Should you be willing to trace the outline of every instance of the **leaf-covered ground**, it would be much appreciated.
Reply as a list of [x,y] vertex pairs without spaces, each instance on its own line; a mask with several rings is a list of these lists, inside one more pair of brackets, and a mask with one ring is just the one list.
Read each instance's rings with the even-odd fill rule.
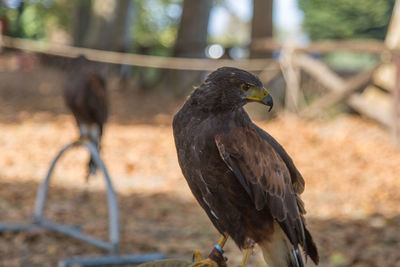
[[[400,267],[400,150],[393,147],[388,132],[375,124],[356,116],[343,115],[329,121],[314,122],[301,120],[292,116],[281,116],[269,121],[258,121],[259,125],[275,137],[287,150],[306,179],[306,189],[303,197],[308,212],[306,220],[320,250],[321,266]],[[121,253],[164,252],[168,257],[190,260],[193,250],[200,249],[205,255],[217,240],[219,236],[191,195],[177,163],[170,124],[172,116],[182,101],[163,95],[140,94],[129,91],[123,92],[111,89],[112,115],[104,136],[102,154],[117,190],[121,216]],[[3,71],[0,75],[0,220],[24,222],[30,218],[38,184],[45,175],[49,164],[59,149],[77,137],[74,121],[65,108],[61,96],[63,73],[50,69],[36,69],[22,72]],[[92,178],[87,185],[84,181],[87,152],[82,149],[75,149],[67,154],[58,165],[52,181],[47,212],[48,218],[73,225],[80,224],[85,232],[107,239],[107,206],[101,175]],[[0,266],[56,266],[58,260],[71,257],[101,255],[102,251],[91,246],[56,233],[37,230],[32,232],[15,234],[7,233],[0,235]],[[231,241],[227,243],[228,266],[237,266],[242,256]],[[257,247],[248,266],[264,266],[260,252]],[[111,88],[115,88],[118,83],[110,81]]]

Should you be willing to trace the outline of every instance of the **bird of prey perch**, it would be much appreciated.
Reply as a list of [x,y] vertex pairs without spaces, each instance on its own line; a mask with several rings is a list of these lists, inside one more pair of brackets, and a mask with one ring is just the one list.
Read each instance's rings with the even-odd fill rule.
[[[223,236],[215,248],[222,253],[222,247],[230,236],[240,249],[245,249],[242,264],[244,266],[248,254],[256,242],[262,249],[264,258],[269,267],[304,267],[301,250],[317,264],[319,260],[317,249],[310,233],[306,228],[304,216],[305,210],[299,195],[304,191],[304,180],[290,157],[275,139],[252,122],[243,107],[248,102],[259,102],[272,108],[273,102],[272,98],[258,78],[249,72],[235,68],[223,67],[211,73],[202,85],[195,90],[175,116],[173,122],[173,130],[179,163],[183,173],[193,194],[216,228]],[[200,266],[209,265],[204,262]]]
[[[67,76],[66,83],[64,89],[64,97],[66,104],[73,114],[79,129],[81,139],[87,139],[94,143],[100,151],[100,142],[103,131],[103,127],[106,122],[108,115],[108,101],[105,82],[102,76],[91,66],[90,62],[84,56],[80,56],[73,60],[71,69]],[[95,174],[97,167],[91,156],[88,165],[88,173],[86,179],[92,174]]]

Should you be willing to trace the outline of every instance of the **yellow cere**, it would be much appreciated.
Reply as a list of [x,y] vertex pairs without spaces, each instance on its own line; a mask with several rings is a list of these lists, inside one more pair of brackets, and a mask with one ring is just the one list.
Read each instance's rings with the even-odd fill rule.
[[263,87],[261,91],[258,87],[253,87],[249,90],[248,91],[248,95],[246,97],[247,99],[256,101],[260,101],[267,96],[268,96],[268,91],[264,88]]

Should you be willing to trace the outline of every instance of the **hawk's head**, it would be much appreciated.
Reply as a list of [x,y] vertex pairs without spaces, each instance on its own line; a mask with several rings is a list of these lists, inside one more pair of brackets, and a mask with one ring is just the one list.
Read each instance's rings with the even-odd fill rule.
[[225,108],[231,109],[236,107],[240,107],[249,102],[258,102],[270,107],[269,110],[271,110],[273,106],[273,99],[261,82],[256,76],[246,71],[240,69],[229,67],[222,67],[211,73],[207,78],[204,84],[198,89],[205,91],[207,96],[211,98],[221,98],[209,100],[216,105],[221,105]]

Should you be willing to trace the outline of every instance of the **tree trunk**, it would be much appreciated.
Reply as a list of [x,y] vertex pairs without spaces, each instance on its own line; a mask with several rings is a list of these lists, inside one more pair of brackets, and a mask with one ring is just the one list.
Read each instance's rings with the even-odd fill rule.
[[88,31],[91,15],[91,0],[81,0],[83,1],[78,1],[78,3],[76,6],[75,12],[75,16],[73,28],[73,43],[75,46],[82,47],[84,46],[84,43],[85,37]]
[[111,23],[108,23],[104,32],[104,36],[101,36],[101,39],[98,40],[98,42],[103,42],[104,47],[108,50],[115,51],[125,52],[127,48],[125,45],[125,40],[126,32],[129,28],[128,21],[128,16],[130,8],[131,0],[117,0],[115,10],[112,17]]
[[[273,0],[253,0],[253,17],[251,23],[251,43],[255,40],[259,38],[272,38],[273,34]],[[273,79],[268,85],[268,89],[271,93],[274,99],[276,99],[274,107],[275,110],[280,110],[283,106],[285,101],[284,100],[286,96],[284,88],[285,86],[285,81],[282,75],[280,75]],[[252,44],[250,46],[250,58],[271,58],[272,54],[271,52],[254,49],[253,48]],[[268,113],[265,117],[270,117],[272,113]],[[295,75],[292,77],[297,77],[294,72]]]
[[[130,30],[132,14],[134,7],[133,0],[85,0],[79,2],[76,11],[76,22],[73,35],[75,45],[95,49],[111,51],[124,52],[129,51],[132,45]],[[110,72],[120,72],[120,75],[124,81],[121,82],[121,87],[125,87],[130,74],[131,67],[127,66],[114,66],[109,64],[97,63],[96,68],[103,76],[108,76]]]
[[175,56],[186,57],[192,57],[203,58],[205,55],[204,50],[207,44],[207,38],[209,18],[213,0],[204,0],[200,1],[196,0],[184,0],[182,15],[179,27],[177,39],[175,46],[174,53]]
[[17,22],[16,37],[22,38],[24,35],[24,33],[22,23],[22,14],[24,10],[25,6],[25,3],[23,2],[22,1],[17,9]]
[[92,48],[105,50],[120,51],[124,50],[124,35],[128,25],[126,24],[131,0],[120,0],[116,1],[112,0],[107,0],[97,1],[99,0],[93,2],[92,9],[92,16],[90,22],[89,28],[86,35],[85,46]]
[[[209,17],[213,2],[213,0],[183,0],[183,9],[176,42],[174,50],[174,56],[178,57],[182,57],[205,58],[205,49],[207,45],[207,40]],[[178,94],[183,94],[191,90],[194,85],[199,83],[201,79],[202,73],[193,71],[167,71],[165,74],[166,76],[161,87],[166,87]]]
[[[253,0],[253,17],[251,25],[251,40],[259,38],[272,38],[273,34],[273,0]],[[253,58],[267,57],[271,57],[271,54],[269,52],[250,50],[250,57]]]

